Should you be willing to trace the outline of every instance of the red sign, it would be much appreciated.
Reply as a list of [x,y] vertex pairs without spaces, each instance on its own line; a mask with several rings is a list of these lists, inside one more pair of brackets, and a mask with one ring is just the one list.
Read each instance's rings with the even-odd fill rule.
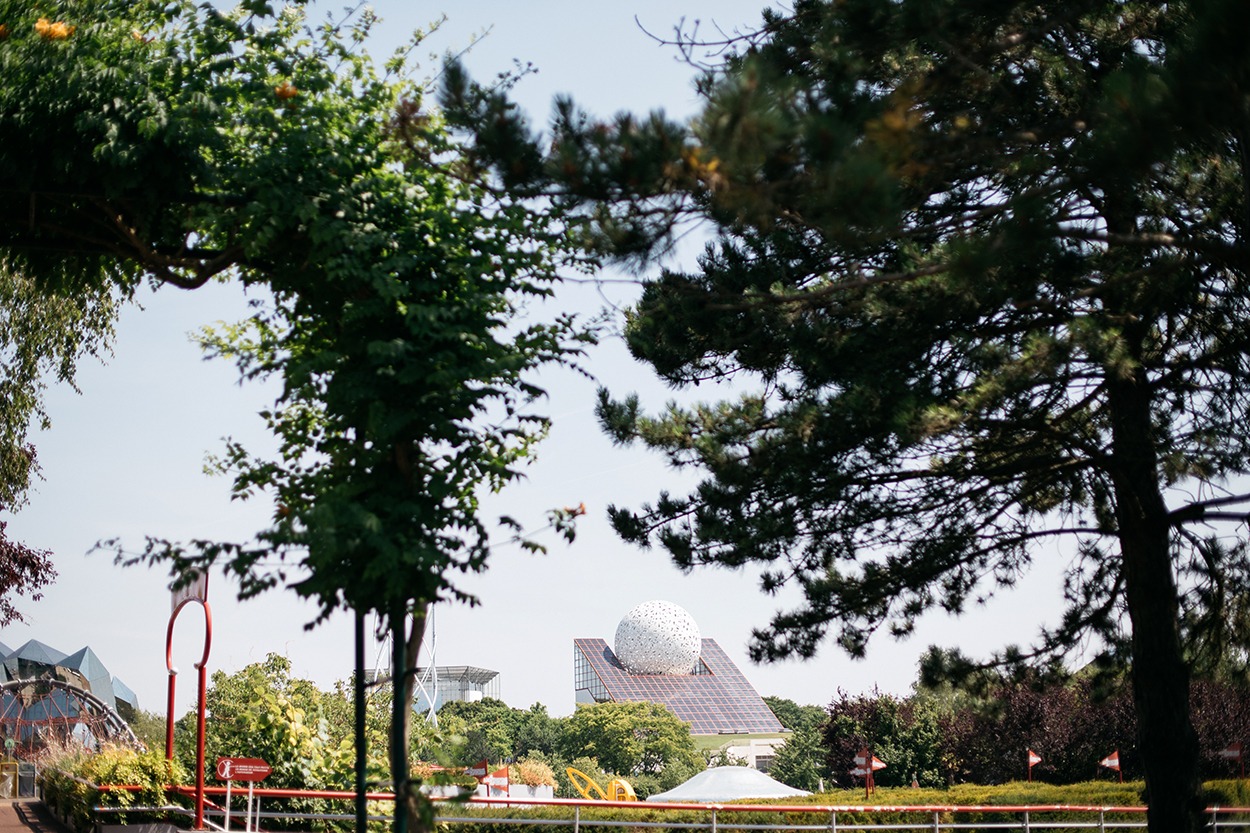
[[1241,760],[1243,753],[1243,748],[1241,743],[1233,743],[1218,753],[1218,755],[1226,759]]
[[1112,753],[1100,761],[1099,760],[1099,765],[1114,770],[1120,770],[1120,762],[1118,750],[1117,750]]
[[481,781],[491,790],[503,791],[506,795],[509,791],[509,771],[506,765],[487,776]]
[[1031,767],[1041,762],[1042,760],[1041,756],[1039,755],[1031,749],[1027,749],[1026,751],[1028,762],[1028,766]]
[[261,781],[272,772],[271,768],[263,759],[253,758],[245,758],[223,757],[217,760],[216,773],[219,780],[228,781]]

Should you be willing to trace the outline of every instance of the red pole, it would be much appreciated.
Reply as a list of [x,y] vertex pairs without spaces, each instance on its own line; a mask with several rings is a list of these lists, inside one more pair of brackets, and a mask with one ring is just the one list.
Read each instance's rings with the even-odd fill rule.
[[174,718],[176,679],[177,670],[170,667],[168,677],[167,717],[166,738],[166,759],[172,762],[174,755]]
[[175,593],[175,605],[170,617],[167,633],[166,658],[169,674],[167,728],[167,758],[172,760],[174,727],[173,719],[175,680],[176,671],[172,663],[172,641],[175,622],[182,609],[190,602],[198,602],[203,609],[205,631],[202,657],[195,667],[199,670],[198,682],[196,780],[196,805],[194,830],[203,830],[205,795],[204,781],[205,759],[207,664],[210,653],[212,637],[212,620],[211,609],[207,601],[207,578],[203,576],[203,582],[198,595],[179,596]]
[[[198,664],[199,672],[198,712],[197,729],[196,813],[194,830],[203,830],[204,809],[205,803],[205,744],[206,722],[206,694],[207,672],[206,663]],[[206,616],[209,609],[205,606]]]

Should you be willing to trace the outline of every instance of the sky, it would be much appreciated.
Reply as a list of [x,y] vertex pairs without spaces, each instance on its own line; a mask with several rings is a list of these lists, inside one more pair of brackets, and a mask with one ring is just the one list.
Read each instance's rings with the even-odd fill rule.
[[[823,706],[842,693],[909,693],[918,658],[929,644],[960,647],[973,656],[1031,638],[1040,622],[1057,619],[1062,552],[1041,553],[1039,570],[1016,589],[958,619],[929,614],[906,642],[876,636],[863,661],[852,661],[829,643],[815,659],[756,666],[746,657],[751,628],[764,625],[785,600],[763,596],[755,573],[708,569],[682,575],[660,550],[643,551],[617,540],[604,517],[608,504],[636,507],[666,489],[679,493],[696,482],[642,449],[613,447],[593,419],[595,390],[601,383],[618,395],[636,391],[653,411],[674,395],[629,356],[618,338],[607,337],[582,362],[594,379],[564,369],[541,376],[554,429],[522,482],[489,502],[488,517],[509,514],[536,530],[549,508],[587,505],[573,544],[547,534],[548,555],[534,555],[504,544],[494,549],[487,573],[463,581],[479,605],[437,606],[423,664],[479,666],[500,672],[500,697],[518,709],[542,702],[553,716],[573,711],[573,638],[600,637],[611,643],[620,619],[637,604],[659,598],[679,605],[735,660],[760,693]],[[82,362],[76,391],[62,387],[50,389],[47,405],[54,427],[35,438],[43,476],[19,513],[5,516],[10,537],[53,552],[59,576],[40,601],[18,600],[28,622],[0,628],[0,641],[14,649],[33,638],[69,654],[89,644],[108,668],[138,695],[140,708],[163,713],[167,690],[166,639],[171,609],[167,575],[143,567],[121,568],[95,543],[116,537],[129,552],[141,548],[144,538],[244,540],[266,525],[271,506],[230,501],[228,480],[203,474],[205,458],[224,449],[225,436],[262,450],[269,443],[256,412],[272,403],[274,388],[239,384],[233,365],[205,360],[188,335],[202,326],[245,318],[247,300],[236,286],[215,285],[191,292],[170,288],[145,293],[121,317],[112,357]],[[538,69],[518,87],[516,97],[539,126],[546,122],[553,95],[568,93],[597,115],[662,108],[677,118],[695,113],[694,70],[646,32],[669,36],[680,21],[700,21],[701,33],[749,28],[760,20],[761,0],[618,0],[612,3],[383,0],[373,6],[383,21],[368,47],[383,58],[413,30],[447,14],[447,21],[417,50],[430,74],[437,72],[438,55],[475,43],[464,59],[477,78],[488,78],[520,61]],[[342,615],[309,631],[315,610],[282,590],[240,603],[229,580],[214,573],[208,586],[213,629],[207,669],[231,673],[274,652],[290,658],[294,673],[327,688],[350,675],[354,659],[351,621]],[[178,714],[194,706],[195,666],[204,648],[205,616],[190,606],[179,615],[172,634]],[[607,271],[595,281],[564,285],[556,298],[559,308],[593,313],[605,307],[619,312],[638,293],[635,277]],[[314,20],[342,10],[339,4],[312,3]],[[729,392],[714,385],[692,395],[711,401]]]

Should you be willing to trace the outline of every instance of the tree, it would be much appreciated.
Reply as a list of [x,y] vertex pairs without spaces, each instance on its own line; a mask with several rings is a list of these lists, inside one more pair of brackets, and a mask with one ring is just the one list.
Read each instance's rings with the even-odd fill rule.
[[854,764],[854,758],[864,747],[887,765],[874,776],[876,783],[883,785],[907,786],[915,775],[923,786],[935,787],[944,783],[941,742],[942,728],[937,713],[922,701],[900,699],[891,695],[877,693],[852,697],[843,692],[829,706],[829,718],[823,728],[823,746],[826,751],[828,769],[835,773],[847,772]]
[[765,703],[785,728],[791,731],[797,731],[805,729],[818,730],[829,719],[828,711],[823,707],[811,705],[800,705],[791,699],[772,696],[766,696],[762,698]]
[[581,757],[593,757],[604,770],[621,775],[657,774],[672,768],[693,774],[703,768],[703,761],[694,744],[689,725],[678,718],[664,706],[649,702],[609,702],[579,706],[565,722],[561,740],[563,758],[571,760]]
[[817,793],[825,784],[833,785],[837,780],[827,762],[828,756],[820,732],[808,726],[795,730],[775,752],[768,773],[771,777],[789,786]]
[[[440,599],[475,601],[455,585],[456,575],[485,569],[492,529],[479,514],[479,499],[515,480],[547,428],[531,376],[540,366],[570,362],[592,336],[568,315],[541,322],[520,320],[518,306],[548,297],[562,270],[583,265],[568,243],[570,223],[556,212],[492,195],[475,180],[417,86],[405,80],[402,54],[378,69],[359,47],[373,20],[371,11],[312,28],[298,1],[276,11],[265,0],[246,0],[228,13],[187,1],[64,3],[56,20],[26,3],[3,0],[0,71],[0,255],[24,280],[78,297],[124,297],[143,278],[187,290],[226,277],[258,291],[250,320],[203,335],[210,352],[237,362],[244,378],[278,377],[283,391],[262,417],[280,445],[272,460],[230,442],[222,458],[236,497],[272,500],[272,523],[249,541],[150,541],[136,554],[116,544],[120,562],[164,565],[176,581],[219,564],[239,580],[244,597],[282,586],[316,602],[322,618],[340,608],[379,613],[389,624],[395,648],[391,780],[397,796],[396,829],[432,823],[429,808],[414,787],[407,762],[413,682],[427,607]],[[571,538],[573,511],[556,512],[556,529]],[[503,519],[511,534],[522,528],[517,520]]]
[[519,712],[496,698],[484,698],[475,702],[453,700],[444,704],[438,711],[439,729],[451,735],[464,737],[451,762],[461,766],[472,764],[484,759],[496,764],[514,758],[515,740]]
[[816,792],[823,783],[834,784],[837,780],[834,774],[838,770],[828,765],[828,753],[823,744],[822,730],[829,718],[828,710],[818,706],[800,705],[787,698],[765,696],[765,703],[791,735],[776,751],[768,771],[770,776],[793,787]]
[[[1188,712],[1190,626],[1224,617],[1181,618],[1178,612],[1229,599],[1217,589],[1245,558],[1225,524],[1245,522],[1248,499],[1235,480],[1250,469],[1246,424],[1250,317],[1247,302],[1246,114],[1227,103],[1244,99],[1250,79],[1240,4],[1083,1],[1077,3],[801,0],[788,13],[766,12],[760,30],[727,38],[701,83],[705,107],[689,126],[624,116],[605,124],[562,102],[551,139],[533,143],[502,101],[453,74],[445,96],[467,123],[498,115],[477,137],[477,153],[498,163],[502,184],[587,205],[613,254],[645,259],[685,215],[710,220],[715,237],[691,272],[669,270],[646,282],[625,333],[632,352],[678,389],[730,378],[749,388],[739,399],[644,415],[636,399],[603,397],[599,413],[612,438],[640,442],[705,478],[692,492],[610,514],[625,540],[664,546],[680,567],[761,565],[766,592],[792,584],[803,598],[756,633],[755,658],[809,657],[828,636],[857,656],[880,629],[905,636],[931,608],[956,612],[1004,587],[1064,541],[1066,611],[1031,650],[1008,650],[1000,659],[1054,662],[1089,633],[1131,668],[1152,831],[1195,831],[1201,824],[1196,739]],[[678,44],[696,61],[701,46],[679,31]]]

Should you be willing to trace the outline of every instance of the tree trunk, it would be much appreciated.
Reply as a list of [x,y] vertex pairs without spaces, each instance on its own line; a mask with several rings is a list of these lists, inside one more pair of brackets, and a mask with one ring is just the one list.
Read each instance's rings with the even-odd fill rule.
[[1197,743],[1189,712],[1189,672],[1183,656],[1179,628],[1179,606],[1170,550],[1170,529],[1165,502],[1159,487],[1158,470],[1151,429],[1149,384],[1140,368],[1132,378],[1107,378],[1112,422],[1112,475],[1126,599],[1132,631],[1132,681],[1138,728],[1138,739],[1146,784],[1149,829],[1155,833],[1197,833],[1203,826]]
[[405,603],[394,604],[390,616],[392,640],[392,719],[390,756],[395,798],[393,833],[428,833],[434,829],[431,802],[413,784],[410,776],[409,753],[415,679],[420,647],[425,628],[427,609],[422,604],[412,616],[412,625],[407,627],[408,612]]

